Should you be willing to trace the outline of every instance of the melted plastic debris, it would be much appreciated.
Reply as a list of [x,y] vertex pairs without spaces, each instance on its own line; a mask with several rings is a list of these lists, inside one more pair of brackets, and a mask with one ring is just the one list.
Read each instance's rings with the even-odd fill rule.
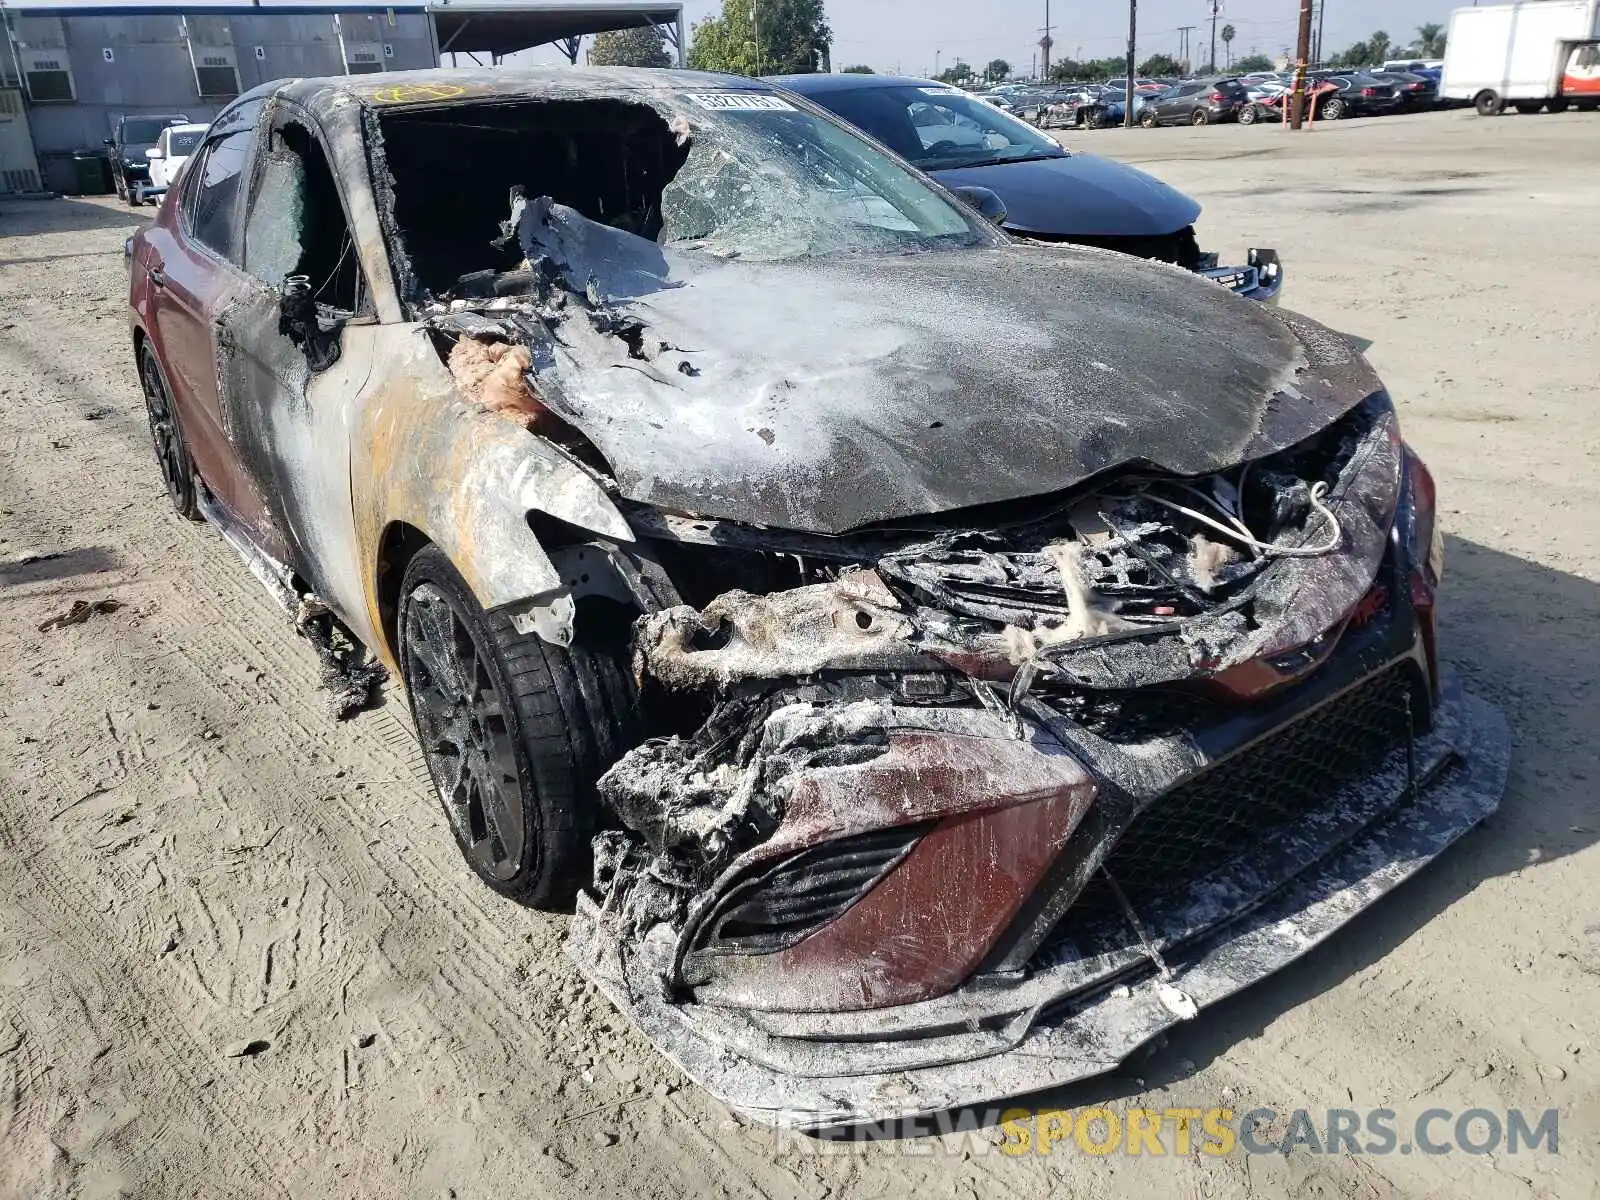
[[636,668],[675,688],[714,685],[725,687],[741,679],[773,679],[811,674],[824,669],[859,669],[906,664],[913,627],[896,597],[874,570],[845,571],[838,580],[760,597],[736,590],[725,593],[699,612],[688,606],[677,606],[644,619],[636,635]]

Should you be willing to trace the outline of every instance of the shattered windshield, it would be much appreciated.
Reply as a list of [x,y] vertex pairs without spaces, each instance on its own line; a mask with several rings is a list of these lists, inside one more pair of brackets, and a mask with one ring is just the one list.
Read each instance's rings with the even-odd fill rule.
[[662,193],[663,243],[684,248],[701,248],[723,256],[780,259],[867,249],[919,248],[946,241],[967,242],[975,236],[968,220],[957,208],[862,139],[773,95],[721,93],[682,96],[690,138],[688,159]]
[[855,252],[911,252],[948,246],[991,244],[997,233],[858,133],[787,98],[756,91],[652,92],[507,99],[378,112],[384,163],[391,179],[394,230],[419,289],[437,296],[455,291],[469,276],[510,274],[525,269],[511,217],[513,196],[541,201],[642,240],[652,249],[771,262]]
[[953,87],[908,85],[897,87],[873,87],[829,92],[816,97],[817,101],[880,140],[920,168],[935,170],[1000,163],[1040,157],[1063,157],[1066,153],[1058,143],[1014,117]]

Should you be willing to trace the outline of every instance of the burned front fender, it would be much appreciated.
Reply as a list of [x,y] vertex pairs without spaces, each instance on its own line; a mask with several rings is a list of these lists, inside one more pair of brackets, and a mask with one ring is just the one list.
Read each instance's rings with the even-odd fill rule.
[[541,513],[614,542],[632,542],[633,533],[595,476],[558,447],[512,421],[466,401],[420,325],[382,326],[381,344],[364,402],[352,417],[351,495],[370,628],[380,634],[378,649],[392,669],[396,664],[395,648],[384,635],[385,565],[381,558],[387,535],[397,523],[413,528],[447,555],[485,609],[517,607],[529,615],[529,629],[560,645],[570,643],[572,607],[570,592],[529,522],[530,513]]

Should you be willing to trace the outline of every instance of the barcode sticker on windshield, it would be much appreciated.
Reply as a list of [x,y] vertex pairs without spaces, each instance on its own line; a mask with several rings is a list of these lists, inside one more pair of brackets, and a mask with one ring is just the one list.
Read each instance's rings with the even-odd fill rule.
[[687,94],[689,100],[708,110],[737,111],[796,111],[793,105],[777,96],[747,92]]

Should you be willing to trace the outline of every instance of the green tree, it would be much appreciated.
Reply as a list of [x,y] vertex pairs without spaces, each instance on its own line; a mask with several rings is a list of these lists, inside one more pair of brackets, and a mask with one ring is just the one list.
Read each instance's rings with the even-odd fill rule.
[[1182,69],[1175,59],[1165,54],[1156,54],[1151,56],[1138,66],[1138,74],[1144,76],[1178,76],[1182,74]]
[[1372,50],[1369,42],[1358,42],[1330,59],[1329,65],[1335,67],[1354,67],[1364,65],[1372,60]]
[[1006,60],[997,58],[988,63],[984,72],[984,77],[991,82],[997,82],[1005,80],[1011,73],[1011,65]]
[[1418,49],[1420,56],[1428,58],[1443,57],[1446,43],[1446,36],[1444,28],[1437,24],[1425,24],[1417,28],[1418,40]]
[[696,23],[686,61],[691,68],[745,75],[811,73],[826,68],[832,40],[822,0],[724,0],[721,14]]
[[674,64],[660,31],[654,24],[600,33],[595,36],[588,60],[592,65],[664,68]]
[[1369,54],[1369,62],[1373,64],[1379,64],[1387,57],[1392,43],[1388,34],[1383,31],[1376,31],[1368,38]]
[[864,64],[844,67],[841,73],[860,74],[868,75],[876,73],[873,68]]
[[940,72],[936,77],[940,81],[955,84],[970,78],[974,75],[972,68],[964,60],[958,59],[953,65]]
[[1231,43],[1235,39],[1236,33],[1235,27],[1231,24],[1225,24],[1222,28],[1220,34],[1221,39],[1224,44],[1225,54],[1225,59],[1231,64]]
[[1234,69],[1241,73],[1268,71],[1274,70],[1274,64],[1267,56],[1258,53],[1241,57],[1234,65]]
[[1052,63],[1050,78],[1057,82],[1100,81],[1125,74],[1125,59],[1119,56],[1083,62],[1067,59]]

